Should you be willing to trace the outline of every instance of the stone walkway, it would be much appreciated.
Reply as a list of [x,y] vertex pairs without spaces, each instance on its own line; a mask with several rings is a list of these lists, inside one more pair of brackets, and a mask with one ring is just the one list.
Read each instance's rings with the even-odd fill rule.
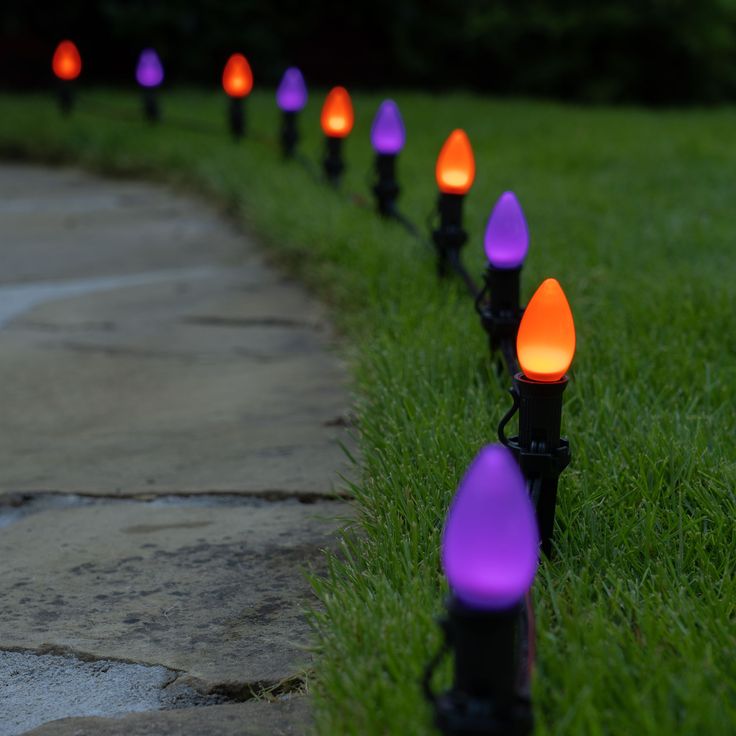
[[322,308],[299,287],[266,265],[249,241],[200,203],[148,184],[101,180],[78,171],[0,165],[0,585],[0,736],[75,734],[304,734],[309,720],[303,683],[309,664],[309,630],[302,611],[314,602],[303,571],[317,569],[350,505],[334,497],[347,463],[340,443],[349,442],[344,426],[348,405],[345,372],[331,347],[333,339]]

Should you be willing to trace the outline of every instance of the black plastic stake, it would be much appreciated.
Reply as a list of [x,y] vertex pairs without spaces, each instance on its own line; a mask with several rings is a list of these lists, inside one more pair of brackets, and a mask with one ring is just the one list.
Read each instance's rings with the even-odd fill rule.
[[73,87],[71,81],[60,80],[58,84],[58,102],[60,110],[63,116],[68,116],[71,112],[74,106],[75,99]]
[[400,189],[396,179],[396,154],[384,154],[378,153],[375,161],[378,180],[373,188],[379,214],[385,217],[391,217],[396,215],[396,202]]
[[[559,477],[570,461],[569,441],[560,437],[563,393],[569,381],[567,375],[555,382],[543,382],[530,379],[521,373],[517,373],[514,378],[513,394],[515,403],[511,411],[503,418],[499,428],[499,438],[515,455],[522,471],[529,484],[537,515],[542,551],[547,557],[551,557],[558,482]],[[519,415],[519,431],[516,437],[506,438],[504,431],[505,426],[517,410]]]
[[282,120],[281,139],[282,151],[285,158],[293,158],[299,138],[297,124],[297,112],[293,111],[284,111]]
[[232,136],[236,141],[245,136],[245,107],[243,98],[239,97],[231,97],[229,107],[229,125]]
[[440,218],[440,224],[432,233],[433,240],[436,247],[438,259],[438,274],[442,277],[446,277],[453,270],[452,265],[453,258],[459,262],[459,254],[462,247],[467,241],[467,235],[462,226],[462,206],[465,196],[461,194],[440,193],[438,204],[438,210]]
[[143,93],[143,106],[145,118],[152,124],[159,123],[161,115],[157,92],[154,88],[144,88]]
[[324,172],[328,181],[334,186],[338,186],[339,184],[345,167],[342,156],[342,143],[343,139],[339,137],[326,136],[326,154],[323,163]]
[[482,326],[488,335],[491,354],[501,353],[511,376],[518,372],[518,363],[516,359],[515,343],[519,325],[523,312],[520,302],[520,279],[521,267],[513,269],[499,269],[489,265],[484,275],[484,287],[476,302],[476,309],[481,319]]
[[[502,611],[474,609],[453,597],[448,601],[446,618],[441,622],[445,637],[444,648],[429,665],[425,674],[424,687],[426,696],[434,707],[435,723],[440,732],[446,736],[526,736],[533,731],[533,718],[530,700],[528,655],[530,646],[530,632],[528,612],[524,602]],[[448,651],[454,655],[453,684],[450,690],[438,696],[432,692],[431,677],[441,658]]]

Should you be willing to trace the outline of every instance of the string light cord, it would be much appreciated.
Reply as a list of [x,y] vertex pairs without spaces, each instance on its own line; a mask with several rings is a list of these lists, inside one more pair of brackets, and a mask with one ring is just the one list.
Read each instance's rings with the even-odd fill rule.
[[505,339],[500,342],[499,349],[505,363],[507,372],[511,378],[518,373],[520,369],[514,343],[512,340]]
[[431,247],[424,237],[422,235],[419,229],[409,218],[396,208],[392,208],[391,217],[395,220],[413,237],[425,244]]
[[525,600],[525,604],[523,608],[524,621],[522,626],[521,653],[527,655],[523,658],[526,662],[526,671],[520,673],[519,687],[529,687],[536,663],[536,623],[531,593],[531,589],[526,593]]
[[481,292],[474,280],[464,266],[460,258],[460,254],[457,249],[451,248],[446,251],[448,262],[455,273],[462,279],[466,286],[469,293],[475,301]]
[[520,397],[517,388],[512,386],[508,391],[512,398],[512,405],[510,408],[502,418],[498,426],[497,435],[500,442],[506,447],[513,450],[511,441],[507,436],[505,432],[506,427],[511,420],[518,411],[520,403]]
[[314,161],[301,153],[296,153],[294,159],[307,173],[314,182],[320,185],[325,184],[325,181]]

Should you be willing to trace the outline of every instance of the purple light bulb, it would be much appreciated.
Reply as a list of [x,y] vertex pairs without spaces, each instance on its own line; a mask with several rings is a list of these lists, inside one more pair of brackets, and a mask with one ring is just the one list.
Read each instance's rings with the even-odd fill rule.
[[158,55],[155,50],[150,48],[142,50],[138,63],[136,71],[136,78],[139,84],[144,87],[150,88],[159,86],[162,82],[164,78],[164,70]]
[[533,581],[537,566],[539,538],[534,509],[528,494],[523,476],[511,452],[497,444],[484,447],[473,461],[462,480],[448,512],[442,538],[442,564],[452,591],[465,604],[481,610],[496,610],[509,608],[523,598]]
[[484,241],[486,254],[491,265],[498,269],[516,269],[522,265],[528,251],[529,239],[528,227],[521,206],[514,192],[508,191],[503,193],[496,203],[492,211],[487,224]]
[[405,129],[398,105],[393,100],[387,99],[382,102],[378,109],[371,128],[371,143],[375,151],[380,154],[393,155],[398,154],[405,145]]
[[277,104],[282,111],[289,112],[297,112],[304,108],[307,102],[308,96],[306,85],[302,74],[298,68],[294,67],[289,67],[285,72],[277,89],[276,96]]

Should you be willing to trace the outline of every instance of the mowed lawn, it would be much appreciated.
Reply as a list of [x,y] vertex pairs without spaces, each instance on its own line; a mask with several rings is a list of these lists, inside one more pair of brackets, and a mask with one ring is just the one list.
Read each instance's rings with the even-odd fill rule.
[[[402,211],[423,226],[436,201],[434,162],[442,142],[454,127],[466,128],[476,152],[477,180],[466,202],[466,265],[479,277],[484,266],[482,236],[487,215],[502,190],[514,189],[526,211],[532,242],[522,278],[525,300],[545,277],[555,276],[566,290],[575,318],[579,345],[565,396],[564,425],[574,459],[561,478],[555,560],[542,562],[534,588],[538,635],[538,665],[533,686],[538,735],[736,734],[736,232],[736,109],[652,112],[633,109],[588,109],[547,103],[494,101],[469,95],[395,93],[407,126],[407,146],[399,161]],[[439,539],[445,511],[464,469],[481,446],[495,440],[497,423],[510,404],[506,384],[491,371],[485,335],[459,282],[438,283],[432,252],[395,223],[382,221],[370,210],[370,123],[381,96],[356,95],[356,127],[345,147],[348,168],[343,195],[321,185],[299,163],[282,161],[276,144],[279,120],[271,92],[257,92],[247,102],[251,137],[235,145],[226,134],[226,100],[218,93],[172,92],[162,96],[163,123],[155,128],[141,121],[139,98],[133,94],[82,90],[75,115],[61,120],[50,96],[0,97],[0,155],[72,163],[110,173],[150,176],[204,192],[258,236],[273,258],[307,281],[332,305],[355,376],[356,426],[363,454],[362,480],[354,487],[360,516],[327,580],[316,585],[324,610],[315,616],[320,654],[311,682],[321,734],[428,734],[430,717],[419,687],[424,665],[441,642],[435,621],[447,589],[439,565]],[[323,153],[318,121],[323,93],[314,93],[301,120],[303,154],[317,162]]]

